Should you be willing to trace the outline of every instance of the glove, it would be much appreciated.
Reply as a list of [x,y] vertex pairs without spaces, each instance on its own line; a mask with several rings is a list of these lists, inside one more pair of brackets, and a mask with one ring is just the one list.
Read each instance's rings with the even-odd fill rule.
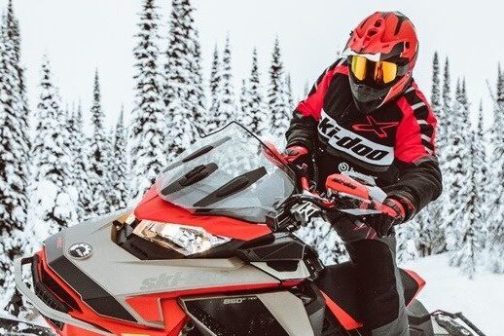
[[296,166],[301,165],[304,163],[307,163],[310,159],[309,151],[306,147],[300,146],[293,146],[286,148],[283,154],[282,155],[285,161],[290,165]]
[[398,200],[391,197],[387,197],[383,203],[383,204],[391,209],[391,213],[387,214],[383,213],[369,216],[365,218],[364,223],[375,230],[379,238],[380,237],[387,236],[390,232],[393,226],[403,223],[406,217],[406,213],[405,206]]
[[[312,158],[307,148],[302,146],[292,146],[287,148],[286,148],[282,155],[288,166],[293,170],[297,177],[306,177],[308,181],[312,180],[314,170]],[[310,188],[307,185],[306,188]]]

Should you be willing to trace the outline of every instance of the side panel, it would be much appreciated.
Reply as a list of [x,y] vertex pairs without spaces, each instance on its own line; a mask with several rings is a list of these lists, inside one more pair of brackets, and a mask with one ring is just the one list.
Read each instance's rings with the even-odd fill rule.
[[302,301],[290,292],[284,292],[265,293],[252,295],[209,297],[203,297],[182,299],[182,303],[187,313],[192,319],[200,331],[205,335],[212,336],[223,335],[246,336],[252,335],[273,336],[315,336]]
[[[224,292],[237,288],[246,288],[250,286],[254,288],[273,288],[281,285],[279,280],[236,258],[228,259],[193,259],[171,260],[140,260],[118,246],[111,241],[111,219],[98,222],[88,222],[70,228],[45,242],[47,261],[51,269],[55,272],[71,287],[81,295],[83,301],[90,303],[95,302],[97,307],[105,307],[118,306],[110,315],[104,310],[101,314],[129,321],[136,321],[144,325],[156,328],[163,328],[163,321],[148,321],[153,315],[145,318],[127,303],[126,298],[148,295],[168,298],[172,292],[174,296],[188,292],[212,292],[212,288]],[[68,250],[74,245],[84,243],[92,250],[84,259],[72,257]]]

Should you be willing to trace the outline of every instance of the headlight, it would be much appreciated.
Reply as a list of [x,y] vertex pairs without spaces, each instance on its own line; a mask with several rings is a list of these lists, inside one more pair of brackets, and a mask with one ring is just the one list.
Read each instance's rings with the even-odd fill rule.
[[144,220],[135,227],[134,233],[142,238],[155,243],[161,246],[175,250],[185,256],[204,252],[226,243],[232,239],[210,234],[202,228],[177,224],[156,222],[154,221]]

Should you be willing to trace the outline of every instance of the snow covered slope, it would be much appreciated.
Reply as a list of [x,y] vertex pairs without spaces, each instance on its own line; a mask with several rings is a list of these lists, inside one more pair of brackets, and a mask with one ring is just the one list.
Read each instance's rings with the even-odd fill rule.
[[448,267],[448,254],[422,258],[400,266],[415,271],[425,279],[427,283],[419,298],[426,306],[429,311],[440,309],[455,313],[460,311],[488,336],[504,336],[504,327],[502,318],[504,310],[504,275],[498,275],[478,270],[475,276],[472,280],[461,274],[460,269]]

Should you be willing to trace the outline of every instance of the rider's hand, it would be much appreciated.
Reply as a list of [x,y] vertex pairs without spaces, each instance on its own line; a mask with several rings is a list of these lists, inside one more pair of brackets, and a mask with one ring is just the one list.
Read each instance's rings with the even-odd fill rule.
[[382,203],[390,209],[389,213],[385,213],[374,215],[369,216],[364,220],[365,224],[373,228],[376,232],[379,237],[387,236],[393,226],[403,223],[406,217],[406,213],[404,205],[398,200],[394,198],[389,197]]
[[282,155],[285,161],[290,165],[303,165],[301,164],[306,163],[308,162],[310,158],[309,151],[306,147],[302,146],[291,146],[286,148]]

